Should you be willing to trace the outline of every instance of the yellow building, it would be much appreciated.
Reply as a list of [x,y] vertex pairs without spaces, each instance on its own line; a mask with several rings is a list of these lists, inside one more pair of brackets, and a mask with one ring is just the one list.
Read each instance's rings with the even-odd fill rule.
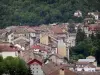
[[49,36],[45,35],[41,35],[40,38],[40,43],[47,45],[49,45]]
[[59,40],[58,43],[58,54],[62,56],[63,57],[67,56],[66,45],[62,40]]

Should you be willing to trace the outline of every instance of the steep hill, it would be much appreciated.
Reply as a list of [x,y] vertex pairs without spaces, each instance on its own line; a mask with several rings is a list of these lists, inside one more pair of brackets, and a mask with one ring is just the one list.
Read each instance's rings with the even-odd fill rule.
[[29,25],[33,25],[46,24],[56,22],[66,22],[70,19],[76,20],[75,19],[73,16],[73,13],[77,10],[81,10],[83,13],[84,16],[88,11],[96,11],[96,10],[100,11],[99,7],[100,5],[100,0],[0,0],[0,28],[1,28],[11,25],[25,25],[25,24]]

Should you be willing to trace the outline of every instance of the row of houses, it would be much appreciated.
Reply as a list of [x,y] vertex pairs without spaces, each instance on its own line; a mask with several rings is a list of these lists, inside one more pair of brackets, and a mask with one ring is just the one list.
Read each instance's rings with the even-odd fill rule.
[[[44,25],[38,26],[31,26],[33,27],[27,26],[11,26],[0,30],[0,55],[2,55],[4,59],[5,58],[8,56],[19,57],[25,61],[29,67],[33,75],[74,75],[81,74],[78,72],[92,72],[96,73],[97,71],[97,66],[96,61],[92,56],[92,59],[88,58],[84,59],[79,59],[77,62],[73,63],[74,64],[68,62],[69,58],[69,48],[73,46],[75,46],[75,41],[76,35],[77,29],[80,25],[87,35],[88,36],[97,30],[100,27],[92,27],[92,25],[90,24],[87,25],[85,22],[84,25],[78,24],[75,25],[75,28],[76,32],[74,33],[72,33],[68,32],[68,23],[63,23],[61,24],[52,24],[48,26]],[[98,19],[96,22],[97,26],[99,26]]]
[[[62,70],[61,64],[67,64],[67,60],[64,59],[64,57],[68,58],[69,60],[69,46],[74,45],[75,45],[75,40],[75,36],[69,36],[68,29],[66,24],[58,25],[54,24],[52,25],[47,26],[45,25],[32,27],[26,26],[11,26],[0,30],[0,55],[2,55],[4,59],[5,58],[8,56],[19,57],[25,61],[28,65],[31,70],[31,73],[34,75],[55,75],[55,73],[62,75],[66,75],[68,70],[68,74],[73,75],[77,74],[75,73],[74,73],[68,69],[66,69]],[[52,68],[48,68],[49,65]],[[48,70],[49,72],[46,71]],[[73,40],[74,42],[72,42]],[[46,69],[47,68],[49,69]]]
[[72,35],[68,33],[68,30],[67,25],[63,24],[61,25],[54,25],[48,26],[44,25],[37,27],[21,26],[14,26],[8,27],[5,29],[1,29],[0,32],[1,36],[0,34],[0,39],[1,43],[7,42],[12,44],[17,47],[23,50],[23,51],[26,50],[30,49],[33,46],[39,45],[46,48],[43,49],[46,49],[50,51],[52,53],[56,53],[64,57],[65,56],[67,56],[69,59],[69,54],[68,47],[70,46],[74,46],[75,44],[75,35],[73,36],[69,36]]

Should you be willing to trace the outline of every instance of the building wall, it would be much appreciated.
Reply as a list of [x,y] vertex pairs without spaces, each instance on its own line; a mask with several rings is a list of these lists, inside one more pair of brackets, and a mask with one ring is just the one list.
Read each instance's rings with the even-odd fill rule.
[[[37,49],[34,49],[34,53],[36,53],[41,54],[45,59],[47,57],[47,53],[48,52]],[[41,51],[41,52],[40,53],[40,51]]]
[[90,68],[86,67],[85,69],[84,67],[84,71],[93,72],[95,72],[95,68]]
[[97,68],[97,61],[93,62],[93,66],[94,64]]
[[82,71],[82,68],[76,68],[76,71]]
[[3,57],[4,58],[6,58],[8,56],[17,57],[18,55],[18,53],[16,52],[4,52],[0,53]]
[[44,74],[41,68],[41,65],[40,65],[36,63],[32,64],[31,63],[31,67],[30,65],[32,75],[44,75]]
[[84,27],[84,30],[87,36],[88,38],[89,36],[89,32],[88,27]]
[[58,54],[62,56],[63,57],[67,56],[67,50],[66,52],[67,48],[66,50],[66,44],[61,40],[59,40],[58,43]]
[[8,34],[8,42],[10,42],[11,43],[14,38],[14,36],[12,32],[9,36]]
[[77,71],[82,71],[91,72],[95,72],[95,68],[91,68],[86,67],[82,68],[76,68]]
[[69,36],[67,40],[68,44],[67,45],[71,47],[75,46],[76,33],[74,34],[69,34]]
[[49,44],[49,40],[47,35],[46,37],[44,34],[44,36],[40,36],[40,43],[47,45]]
[[31,47],[34,43],[35,39],[33,39],[37,36],[36,35],[35,33],[30,33],[30,45]]
[[59,73],[59,75],[65,75],[64,70],[60,70]]

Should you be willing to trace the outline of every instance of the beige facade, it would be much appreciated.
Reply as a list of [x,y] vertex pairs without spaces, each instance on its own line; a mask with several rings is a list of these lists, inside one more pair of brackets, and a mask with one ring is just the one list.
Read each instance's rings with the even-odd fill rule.
[[58,40],[58,54],[62,56],[63,57],[67,56],[66,45],[61,39],[59,42]]
[[65,75],[64,70],[60,69],[59,71],[59,75]]
[[49,45],[49,37],[46,35],[42,36],[40,36],[40,43],[47,45]]

